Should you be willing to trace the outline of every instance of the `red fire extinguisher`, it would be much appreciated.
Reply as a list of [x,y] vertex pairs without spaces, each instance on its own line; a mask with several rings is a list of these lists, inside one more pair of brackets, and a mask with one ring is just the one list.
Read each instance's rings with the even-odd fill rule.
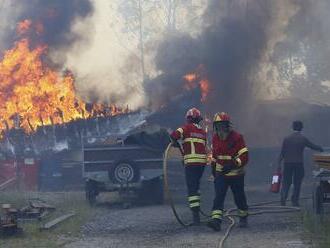
[[273,174],[272,179],[271,185],[270,192],[275,193],[279,193],[281,184],[282,174],[280,170],[278,170]]

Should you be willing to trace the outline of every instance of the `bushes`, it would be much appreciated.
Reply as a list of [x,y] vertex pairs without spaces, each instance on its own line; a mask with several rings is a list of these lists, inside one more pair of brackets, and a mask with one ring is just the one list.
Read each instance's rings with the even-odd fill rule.
[[302,216],[305,234],[307,234],[303,237],[307,239],[312,243],[312,247],[321,248],[329,248],[330,246],[330,215],[316,215],[312,213],[308,212],[304,212]]

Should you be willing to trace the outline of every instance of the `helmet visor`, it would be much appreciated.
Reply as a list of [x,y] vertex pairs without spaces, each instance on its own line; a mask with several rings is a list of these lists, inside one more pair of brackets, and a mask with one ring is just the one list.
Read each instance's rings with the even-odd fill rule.
[[214,122],[214,128],[217,133],[228,133],[230,131],[231,123],[228,121],[217,121],[219,122]]

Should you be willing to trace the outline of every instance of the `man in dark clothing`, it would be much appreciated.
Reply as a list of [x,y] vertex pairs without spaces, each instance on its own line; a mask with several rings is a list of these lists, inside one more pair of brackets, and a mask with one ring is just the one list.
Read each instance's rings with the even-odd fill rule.
[[299,199],[301,184],[304,176],[303,153],[306,146],[314,150],[318,151],[323,152],[322,147],[314,144],[301,134],[303,127],[303,123],[300,121],[294,121],[292,125],[293,131],[295,132],[285,138],[282,144],[282,149],[279,158],[279,170],[281,170],[281,163],[284,159],[283,178],[283,182],[281,192],[281,205],[285,206],[288,195],[289,190],[292,183],[294,187],[293,192],[291,199],[293,206],[299,206]]

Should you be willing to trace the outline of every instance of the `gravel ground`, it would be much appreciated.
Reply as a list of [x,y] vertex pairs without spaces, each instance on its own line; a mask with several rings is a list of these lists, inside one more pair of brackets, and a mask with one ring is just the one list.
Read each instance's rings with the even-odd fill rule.
[[[82,227],[83,237],[66,244],[65,248],[82,248],[93,247],[108,248],[123,247],[127,248],[140,247],[218,247],[220,241],[228,224],[227,222],[223,224],[223,231],[218,233],[211,230],[205,226],[195,226],[187,228],[181,227],[176,221],[168,205],[160,206],[136,206],[129,209],[121,209],[117,207],[111,207],[103,210],[103,214],[95,216],[94,219]],[[249,229],[234,228],[229,238],[226,242],[225,247],[232,247],[253,248],[257,247],[288,248],[304,248],[310,246],[301,240],[302,236],[301,224],[299,214],[295,213],[282,213],[280,214],[267,214],[249,217]],[[248,195],[253,203],[257,199],[264,201],[274,200],[273,196],[263,190],[263,186],[255,186],[248,189]],[[190,213],[186,206],[178,204],[177,206],[179,214],[185,221],[189,221]],[[232,207],[232,199],[229,194],[227,207]]]
[[[160,206],[134,206],[129,209],[122,209],[118,207],[103,207],[101,214],[96,214],[95,218],[82,227],[83,237],[66,243],[65,248],[84,248],[95,247],[104,248],[171,247],[217,247],[229,223],[224,223],[222,232],[215,232],[204,225],[185,228],[179,225],[173,215],[171,209],[167,204]],[[283,213],[279,214],[266,214],[249,217],[249,229],[234,228],[224,247],[255,248],[263,247],[272,248],[305,248],[311,246],[302,240],[303,236],[300,213]],[[246,178],[248,203],[252,203],[278,200],[279,196],[268,192],[269,186],[269,174],[273,171],[262,163],[252,164]],[[182,167],[175,166],[169,172],[171,191],[179,213],[183,220],[190,221],[190,211],[186,205],[185,188]],[[208,181],[209,172],[205,172],[201,185],[202,203],[202,208],[206,213],[210,212],[213,199],[213,184]],[[227,208],[233,207],[233,199],[229,192],[225,203]],[[305,184],[303,194],[310,192],[310,184]],[[304,206],[311,203],[303,202]]]

